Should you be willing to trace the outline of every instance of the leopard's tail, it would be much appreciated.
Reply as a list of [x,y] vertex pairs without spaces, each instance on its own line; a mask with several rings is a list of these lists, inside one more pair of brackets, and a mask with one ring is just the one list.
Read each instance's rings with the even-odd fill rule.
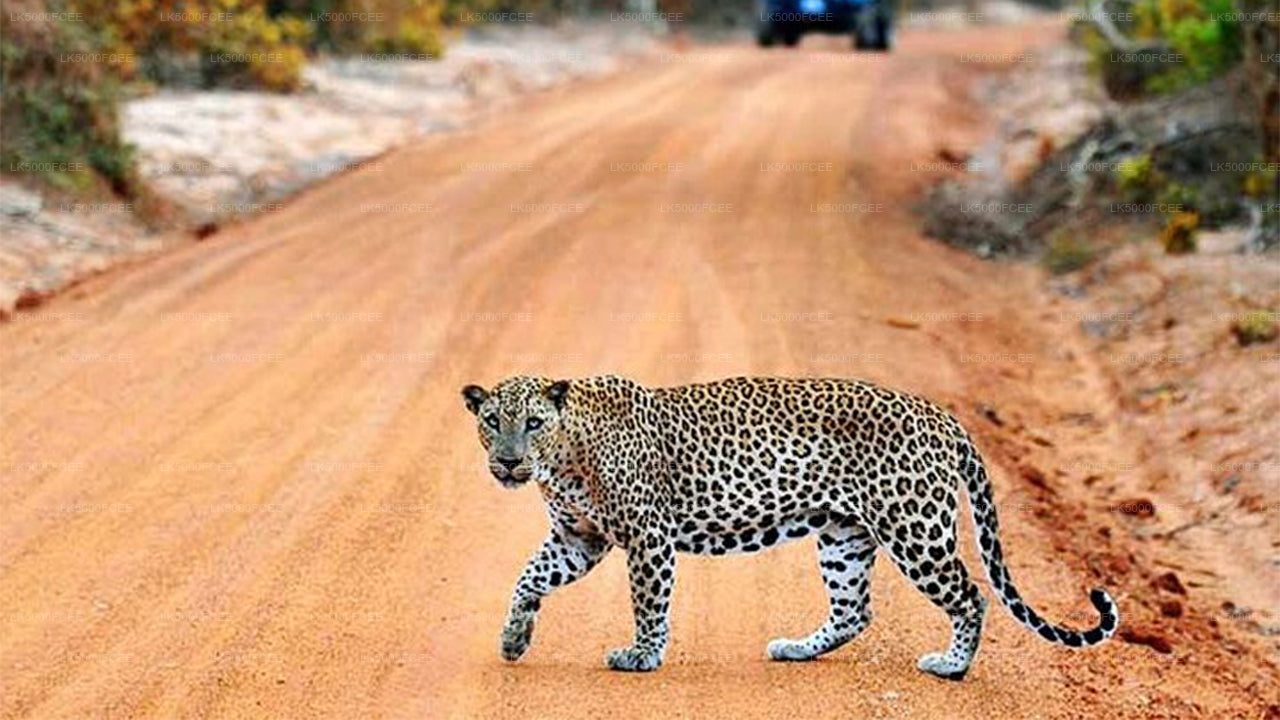
[[1073,630],[1052,624],[1040,617],[1021,597],[1012,580],[1005,564],[998,534],[998,522],[992,488],[983,463],[971,441],[966,438],[961,443],[961,472],[965,480],[982,560],[994,592],[998,594],[1003,604],[1019,622],[1048,641],[1075,648],[1091,646],[1105,641],[1115,633],[1119,623],[1119,613],[1116,604],[1105,590],[1093,589],[1090,593],[1090,600],[1101,616],[1098,624],[1090,630],[1082,631]]

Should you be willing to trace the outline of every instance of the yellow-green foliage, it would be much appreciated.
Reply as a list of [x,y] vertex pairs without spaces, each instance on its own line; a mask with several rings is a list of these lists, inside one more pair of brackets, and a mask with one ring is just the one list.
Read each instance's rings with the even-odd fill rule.
[[1158,195],[1157,203],[1166,207],[1163,211],[1167,213],[1190,212],[1197,212],[1201,211],[1200,202],[1200,197],[1197,191],[1190,186],[1175,182],[1169,182]]
[[138,76],[143,68],[189,56],[198,57],[202,81],[208,85],[289,91],[300,87],[306,53],[319,51],[343,53],[391,53],[420,58],[437,58],[443,54],[445,18],[465,18],[465,11],[486,9],[499,0],[67,0],[92,25],[102,28],[112,47],[136,59],[133,63],[116,68],[126,80]]
[[1200,17],[1200,3],[1196,0],[1159,0],[1155,3],[1159,10],[1158,18],[1162,24],[1175,23],[1190,18]]
[[[435,58],[443,55],[445,24],[462,24],[470,12],[485,10],[498,0],[330,0],[323,13],[313,9],[308,15],[314,19],[316,39],[313,48],[340,53],[368,53],[401,55],[416,58]],[[317,7],[322,4],[322,0],[300,0],[294,4]]]
[[310,24],[303,19],[287,15],[269,16],[265,0],[70,0],[69,6],[84,16],[87,23],[103,29],[117,52],[131,56],[135,62],[116,68],[126,79],[134,79],[141,65],[189,55],[198,56],[202,81],[209,86],[256,87],[280,91],[293,90],[300,86],[306,45],[311,33]]
[[1130,34],[1138,38],[1150,39],[1161,36],[1162,14],[1160,3],[1152,2],[1137,2],[1132,9],[1134,20]]
[[1263,169],[1247,174],[1243,181],[1243,189],[1246,195],[1256,198],[1270,197],[1276,191],[1277,185],[1280,180],[1280,173],[1265,166]]
[[[286,91],[297,89],[301,84],[305,55],[303,47],[310,35],[310,26],[300,19],[286,16],[274,19],[268,18],[262,7],[247,7],[229,14],[230,19],[195,27],[194,32],[203,63],[205,78],[210,84],[233,86],[256,86],[271,90]],[[222,0],[219,4],[232,5],[235,0]]]
[[1164,177],[1154,165],[1154,161],[1150,155],[1141,155],[1123,159],[1116,164],[1115,175],[1116,182],[1122,194],[1129,200],[1135,202],[1144,202],[1153,197],[1165,181]]
[[1239,344],[1243,346],[1275,340],[1280,334],[1280,329],[1277,325],[1275,311],[1253,311],[1238,319],[1233,323],[1231,329]]
[[414,57],[438,58],[443,55],[444,48],[441,27],[442,4],[435,2],[408,2],[387,13],[388,19],[378,26],[367,31],[360,44],[367,52],[398,54]]
[[1176,255],[1194,253],[1197,247],[1195,233],[1199,225],[1199,215],[1194,212],[1182,212],[1173,214],[1167,221],[1161,237],[1162,244],[1166,253]]

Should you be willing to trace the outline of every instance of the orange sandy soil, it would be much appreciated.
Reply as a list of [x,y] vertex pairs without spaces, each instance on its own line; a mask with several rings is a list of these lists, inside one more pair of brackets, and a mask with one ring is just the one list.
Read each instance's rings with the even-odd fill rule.
[[1134,541],[1151,546],[1156,557],[1192,592],[1219,601],[1222,617],[1268,639],[1274,656],[1280,654],[1280,444],[1280,343],[1275,339],[1241,344],[1233,330],[1250,311],[1274,314],[1280,306],[1280,262],[1275,257],[1240,254],[1243,231],[1202,232],[1197,253],[1171,256],[1163,253],[1154,228],[1119,225],[1102,229],[1103,259],[1087,268],[1052,282],[1053,287],[1080,297],[1051,319],[1077,325],[1088,335],[1096,366],[1111,387],[1116,415],[1135,450],[1134,463],[1112,478],[1089,476],[1085,481],[1110,498]]
[[[1201,590],[1185,596],[1158,576],[1190,550],[1135,541],[1103,487],[1116,473],[1091,470],[1143,462],[1107,382],[1074,326],[1044,321],[1062,307],[1035,269],[982,262],[922,239],[907,207],[928,177],[911,169],[943,147],[973,147],[988,129],[963,90],[983,68],[958,61],[965,53],[1017,53],[1060,38],[1057,25],[906,34],[890,56],[849,53],[845,41],[808,41],[798,51],[712,50],[540,95],[466,133],[429,139],[305,193],[283,209],[141,265],[99,277],[0,329],[4,476],[0,491],[0,718],[853,718],[1274,718],[1280,681],[1272,647],[1221,616],[1217,601]],[[767,640],[816,627],[826,609],[811,541],[750,557],[681,559],[668,664],[655,675],[620,675],[603,669],[605,650],[628,642],[631,624],[623,566],[616,553],[589,577],[546,601],[530,654],[512,666],[499,660],[496,640],[513,580],[546,527],[536,492],[502,492],[487,475],[458,387],[523,372],[566,377],[610,372],[664,385],[744,373],[859,376],[925,394],[952,407],[975,433],[993,466],[1008,559],[1023,593],[1049,617],[1078,627],[1093,624],[1085,589],[1105,584],[1124,610],[1124,639],[1080,653],[1046,644],[998,609],[990,613],[982,654],[964,683],[946,683],[915,671],[915,657],[946,644],[946,620],[884,562],[875,570],[876,623],[854,644],[814,664],[773,664],[763,659]],[[611,172],[611,162],[683,162],[683,172]],[[532,172],[461,172],[469,162],[529,162]],[[511,212],[512,203],[584,203],[584,212]],[[730,203],[732,212],[663,213],[663,203]],[[830,172],[762,172],[772,162],[832,162]],[[883,212],[813,212],[816,203],[883,203]],[[431,212],[381,212],[374,203],[427,203]],[[817,313],[809,322],[778,322],[778,313]]]

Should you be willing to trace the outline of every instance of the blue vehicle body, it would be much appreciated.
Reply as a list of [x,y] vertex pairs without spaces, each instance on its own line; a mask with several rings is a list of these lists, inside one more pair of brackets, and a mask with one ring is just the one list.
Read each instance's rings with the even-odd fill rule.
[[761,46],[771,46],[777,41],[789,46],[795,45],[803,35],[808,33],[851,34],[857,49],[888,50],[891,42],[892,24],[892,0],[758,0],[757,39]]

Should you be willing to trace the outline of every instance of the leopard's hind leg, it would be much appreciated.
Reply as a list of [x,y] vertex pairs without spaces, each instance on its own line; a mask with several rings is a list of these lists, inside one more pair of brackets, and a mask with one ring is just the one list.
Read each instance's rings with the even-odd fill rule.
[[941,571],[931,579],[914,583],[931,600],[948,614],[952,628],[952,637],[946,651],[938,653],[928,653],[919,658],[918,669],[941,678],[952,680],[960,680],[964,678],[979,648],[986,606],[986,602],[969,576],[960,558],[956,557],[943,564]]
[[917,521],[881,539],[893,561],[918,590],[947,614],[952,626],[952,638],[945,652],[929,653],[919,658],[918,666],[920,670],[944,679],[959,680],[964,678],[979,648],[986,603],[955,550],[955,525],[951,514],[944,509],[938,524],[931,527]]
[[829,599],[829,614],[823,625],[808,636],[798,639],[779,638],[770,642],[767,649],[770,659],[788,661],[810,660],[843,646],[863,631],[872,619],[869,590],[870,573],[878,547],[871,534],[851,517],[839,517],[820,532],[818,539],[819,565]]

